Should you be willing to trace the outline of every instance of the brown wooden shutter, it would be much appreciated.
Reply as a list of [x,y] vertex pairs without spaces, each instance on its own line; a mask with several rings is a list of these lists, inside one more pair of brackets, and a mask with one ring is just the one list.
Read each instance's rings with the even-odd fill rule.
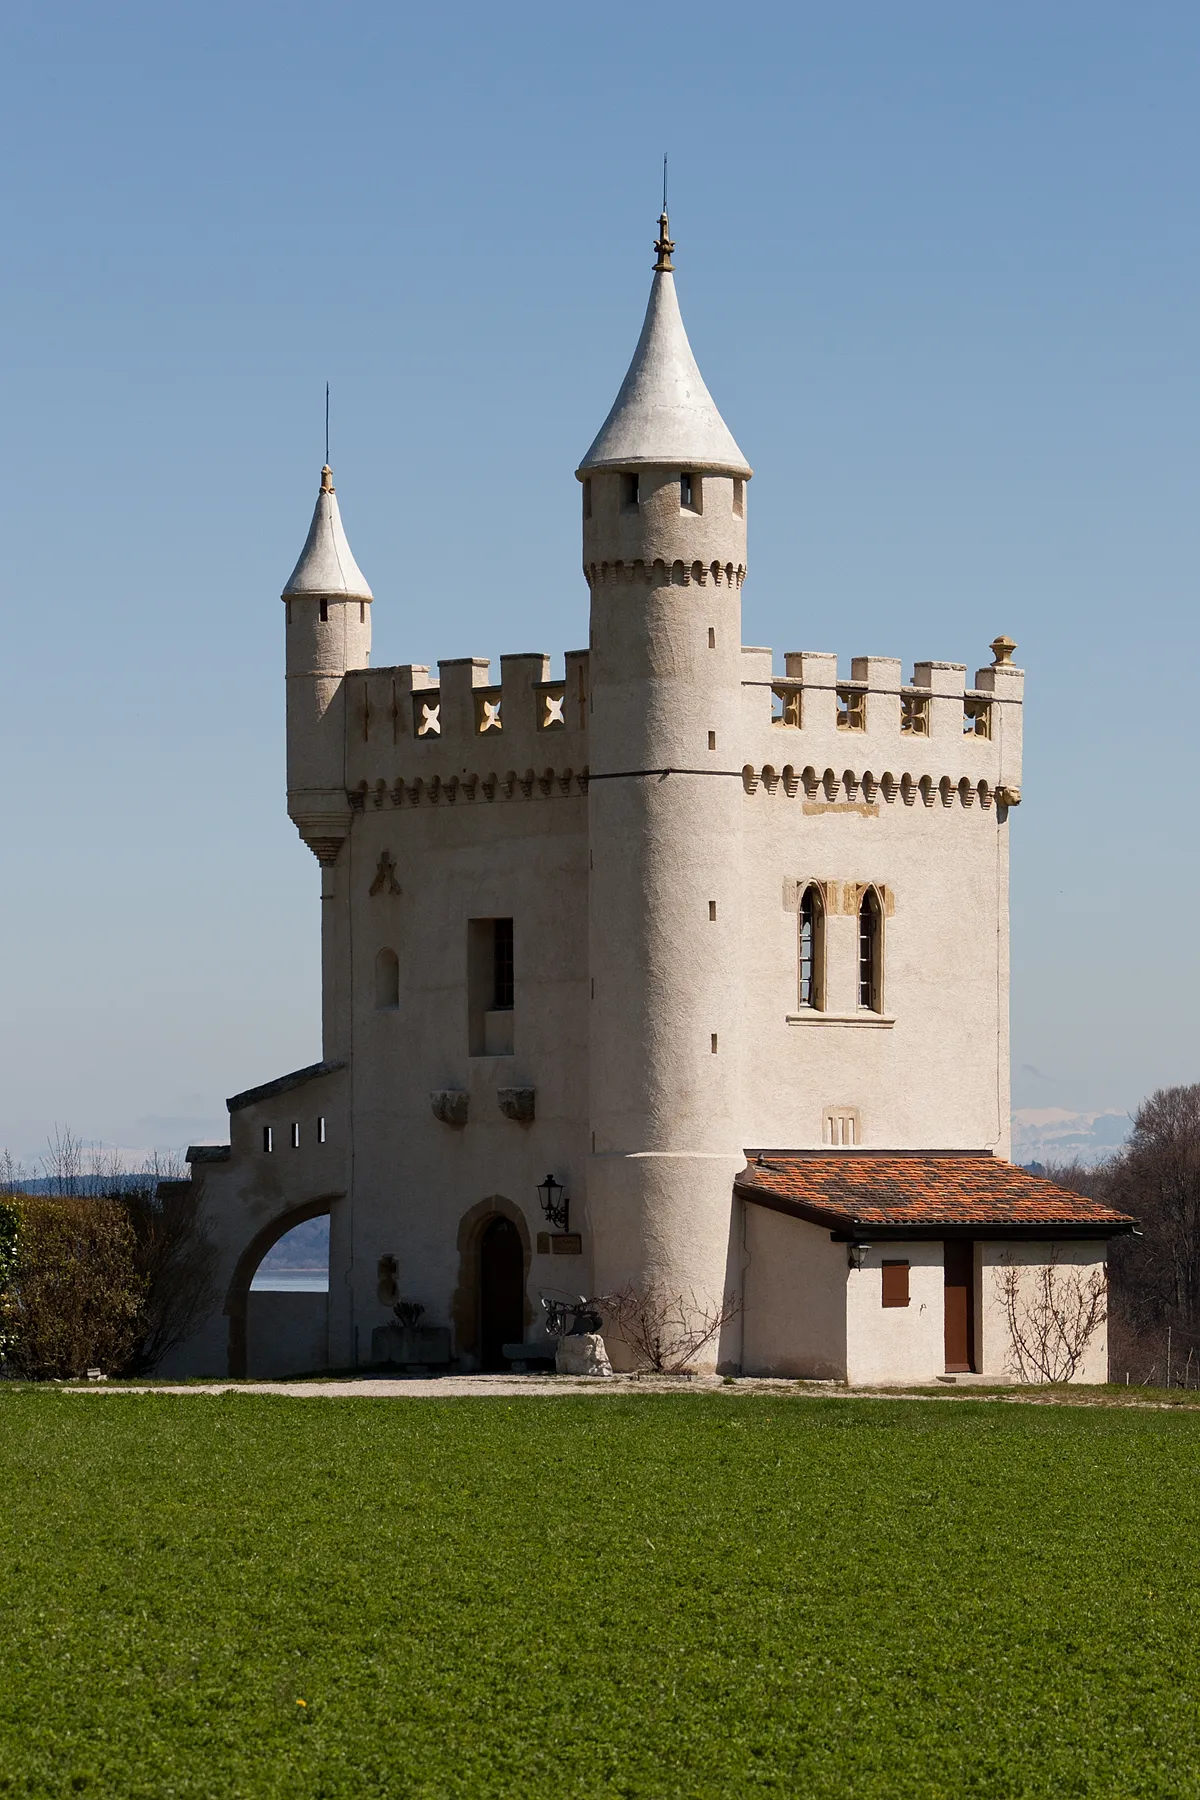
[[884,1307],[908,1307],[910,1298],[909,1287],[909,1274],[910,1266],[908,1261],[884,1261],[882,1265],[882,1303]]

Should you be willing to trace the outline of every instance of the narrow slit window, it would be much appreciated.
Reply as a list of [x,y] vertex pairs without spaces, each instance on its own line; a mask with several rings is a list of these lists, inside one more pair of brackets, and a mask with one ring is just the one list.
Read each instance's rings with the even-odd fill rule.
[[799,1006],[821,1010],[823,1005],[824,907],[821,893],[815,884],[809,884],[802,894],[798,910]]
[[878,896],[874,888],[870,888],[863,896],[859,910],[859,961],[858,1004],[860,1009],[882,1012],[882,914]]
[[316,1139],[317,1143],[323,1145],[326,1141],[326,1120],[324,1115],[320,1115],[317,1120],[316,1131]]
[[512,1010],[514,1005],[514,953],[513,922],[511,918],[498,918],[493,921],[493,1010]]
[[736,517],[744,517],[744,479],[735,477],[733,481],[733,512]]
[[364,624],[366,616],[366,602],[360,600],[359,609],[360,624]]
[[375,1003],[378,1010],[396,1010],[399,1005],[399,966],[397,954],[389,947],[383,947],[377,953],[375,973],[376,981]]
[[716,739],[716,735],[715,731],[708,731],[708,750],[715,751],[717,746]]
[[264,1126],[262,1132],[262,1148],[265,1153],[271,1153],[274,1147],[273,1142],[273,1128],[270,1126]]
[[640,486],[639,475],[635,472],[623,473],[620,478],[622,508],[628,510],[636,510],[640,503]]
[[291,1145],[293,1149],[299,1148],[300,1144],[300,1127],[298,1122],[292,1122],[290,1129]]
[[716,637],[715,628],[709,626],[708,631],[708,645],[709,649],[716,649]]
[[328,622],[328,599],[322,598],[319,602],[319,616],[320,622]]
[[680,497],[681,509],[699,513],[701,509],[701,477],[688,472],[682,472],[680,479]]
[[585,477],[583,483],[583,517],[589,520],[592,516],[592,485],[590,477]]

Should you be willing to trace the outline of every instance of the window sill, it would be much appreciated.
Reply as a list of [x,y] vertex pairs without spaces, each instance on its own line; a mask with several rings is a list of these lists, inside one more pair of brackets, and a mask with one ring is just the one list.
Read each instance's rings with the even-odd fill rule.
[[895,1021],[894,1016],[879,1014],[866,1010],[845,1014],[838,1014],[812,1009],[806,1009],[800,1013],[786,1015],[786,1023],[790,1026],[836,1026],[866,1028],[893,1028]]

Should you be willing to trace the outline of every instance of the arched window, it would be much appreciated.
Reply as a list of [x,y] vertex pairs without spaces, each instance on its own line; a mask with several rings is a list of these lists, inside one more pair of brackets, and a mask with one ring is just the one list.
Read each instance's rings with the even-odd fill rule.
[[396,1009],[399,1004],[399,967],[397,954],[391,948],[381,948],[377,955],[375,968],[376,986],[376,1009]]
[[800,1006],[824,1010],[824,925],[825,913],[821,892],[816,884],[808,884],[801,897],[798,910],[798,961],[799,973],[798,998]]
[[877,891],[873,887],[867,889],[862,898],[859,910],[859,961],[858,1004],[860,1009],[882,1012],[883,973],[882,962],[882,911]]

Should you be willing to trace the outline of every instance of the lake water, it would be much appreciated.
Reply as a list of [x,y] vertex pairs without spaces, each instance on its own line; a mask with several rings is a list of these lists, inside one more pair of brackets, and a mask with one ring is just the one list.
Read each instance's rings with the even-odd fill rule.
[[328,1292],[328,1276],[326,1271],[319,1270],[303,1271],[270,1271],[260,1269],[251,1282],[250,1292]]

